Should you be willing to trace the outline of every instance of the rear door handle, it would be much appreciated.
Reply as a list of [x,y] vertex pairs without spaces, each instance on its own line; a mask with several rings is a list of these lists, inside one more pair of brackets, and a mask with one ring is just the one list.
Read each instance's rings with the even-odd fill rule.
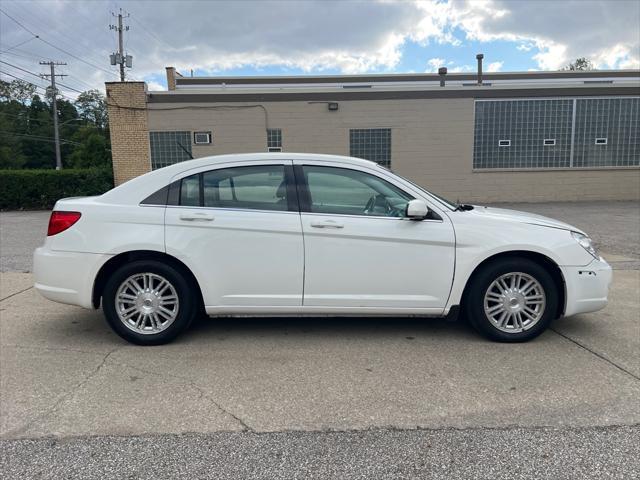
[[344,228],[344,225],[333,220],[325,220],[321,221],[313,221],[310,223],[311,227],[318,228],[327,228],[340,229]]
[[214,216],[206,213],[182,213],[179,218],[182,220],[189,221],[212,221],[214,220]]

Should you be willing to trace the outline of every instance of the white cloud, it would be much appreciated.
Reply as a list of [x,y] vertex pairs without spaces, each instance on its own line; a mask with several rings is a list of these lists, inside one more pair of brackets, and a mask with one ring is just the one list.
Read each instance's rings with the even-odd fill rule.
[[428,67],[426,71],[432,73],[436,73],[440,67],[444,66],[446,64],[446,60],[441,58],[432,58],[427,61],[427,63]]
[[164,86],[157,82],[153,81],[148,81],[147,83],[147,87],[148,91],[162,91],[167,89]]
[[[133,79],[149,78],[153,75],[163,74],[165,66],[173,65],[185,74],[194,68],[213,74],[229,69],[246,68],[256,71],[273,66],[310,72],[337,71],[345,73],[392,71],[401,64],[404,47],[410,41],[435,49],[425,68],[432,72],[445,63],[450,71],[475,71],[475,65],[459,64],[470,41],[504,40],[514,42],[514,50],[528,53],[540,69],[558,69],[578,57],[587,56],[600,68],[638,68],[640,64],[640,41],[637,20],[640,15],[640,2],[631,0],[555,1],[546,2],[494,0],[450,0],[333,2],[329,1],[157,1],[153,3],[123,0],[117,5],[132,14],[125,22],[131,27],[125,36],[126,49],[134,58],[134,69],[126,72]],[[110,12],[114,7],[111,0],[85,2],[48,0],[31,2],[3,0],[3,9],[54,45],[81,58],[85,63],[36,39],[3,54],[3,59],[40,73],[39,59],[65,60],[70,64],[59,71],[70,74],[64,81],[78,89],[101,88],[104,80],[117,80],[116,68],[108,65],[107,57],[116,47],[115,33],[107,28],[114,20]],[[4,15],[0,15],[0,43],[4,49],[29,39],[30,35]],[[460,55],[444,61],[437,49],[440,44],[459,46]],[[488,70],[509,68],[509,61],[488,63]],[[29,77],[36,83],[43,84],[37,77]],[[149,89],[161,87],[154,82]]]
[[495,61],[497,62],[492,62],[487,65],[486,70],[488,72],[497,72],[501,70],[503,66],[504,62],[502,61]]
[[481,41],[504,40],[520,42],[519,50],[529,51],[531,43],[540,51],[532,56],[541,69],[558,69],[579,57],[588,57],[600,68],[638,68],[640,64],[640,34],[638,26],[640,15],[640,3],[636,0],[594,1],[571,0],[547,2],[494,0],[479,2],[471,0],[451,0],[452,12],[451,21],[465,31],[468,38]]

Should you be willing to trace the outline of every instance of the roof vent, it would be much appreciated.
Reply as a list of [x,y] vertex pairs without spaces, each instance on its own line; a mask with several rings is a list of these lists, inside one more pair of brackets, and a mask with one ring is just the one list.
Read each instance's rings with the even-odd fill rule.
[[480,87],[483,84],[482,79],[483,72],[482,71],[482,63],[484,56],[482,53],[480,53],[476,55],[477,63],[477,83]]
[[440,87],[445,87],[445,78],[448,72],[447,67],[441,67],[438,69],[438,73],[440,77]]

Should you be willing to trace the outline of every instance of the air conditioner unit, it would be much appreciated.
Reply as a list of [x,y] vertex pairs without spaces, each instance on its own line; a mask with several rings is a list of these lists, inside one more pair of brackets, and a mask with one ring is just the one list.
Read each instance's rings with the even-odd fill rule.
[[205,144],[211,144],[212,142],[212,137],[211,132],[194,132],[194,143],[198,145]]

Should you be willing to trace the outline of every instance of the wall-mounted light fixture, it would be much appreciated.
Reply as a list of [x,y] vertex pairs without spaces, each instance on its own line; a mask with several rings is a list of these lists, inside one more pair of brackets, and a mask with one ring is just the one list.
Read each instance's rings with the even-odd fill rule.
[[311,104],[326,104],[329,111],[335,111],[339,110],[339,106],[338,102],[317,101],[309,101],[306,103]]

